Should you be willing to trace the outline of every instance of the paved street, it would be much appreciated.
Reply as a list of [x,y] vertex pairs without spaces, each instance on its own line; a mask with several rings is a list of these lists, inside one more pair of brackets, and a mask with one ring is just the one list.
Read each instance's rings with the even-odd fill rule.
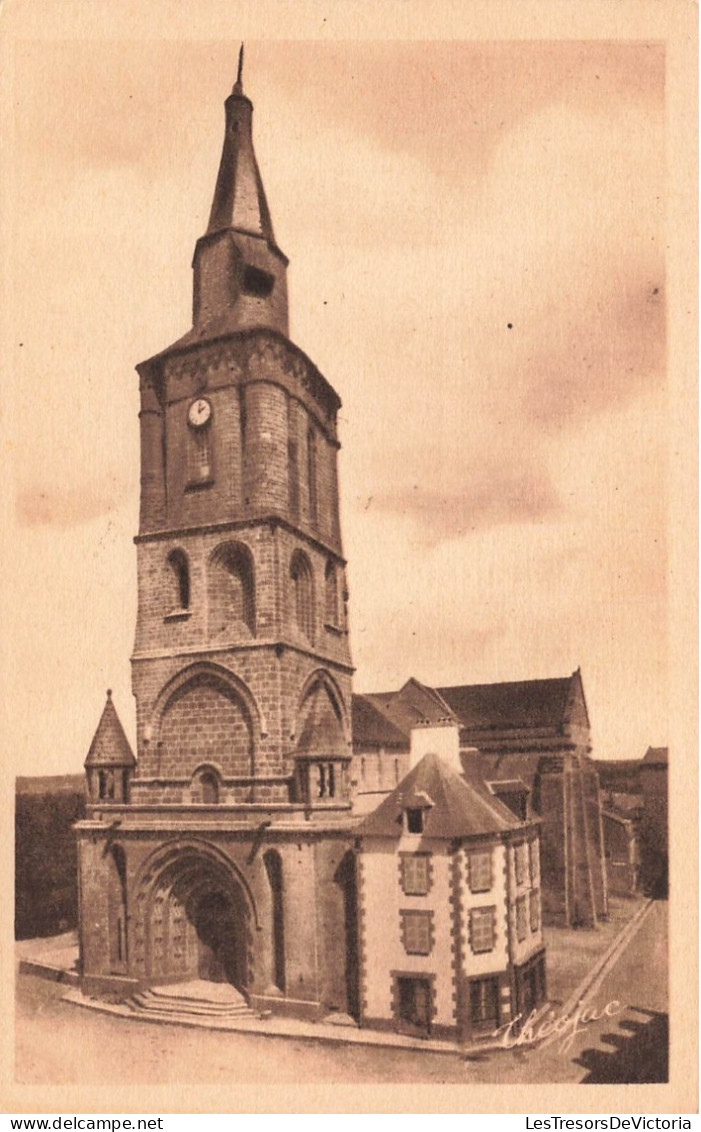
[[496,1083],[566,1082],[605,1083],[664,1080],[666,1075],[667,992],[667,904],[662,901],[653,905],[633,939],[604,977],[587,1006],[599,1012],[615,1001],[611,1015],[584,1024],[577,1036],[568,1031],[536,1048],[523,1047],[466,1058],[460,1056],[319,1043],[135,1022],[84,1010],[61,1001],[64,987],[28,974],[19,977],[16,1025],[16,1070],[18,1083],[70,1083],[109,1084],[116,1079],[135,1084],[269,1082],[272,1062],[277,1083],[357,1082]]
[[571,1026],[559,1037],[550,1038],[534,1049],[517,1047],[503,1056],[501,1062],[492,1056],[479,1065],[479,1080],[513,1084],[537,1081],[546,1083],[575,1082],[600,1084],[658,1082],[667,1080],[668,1032],[668,905],[661,901],[652,905],[639,930],[607,973],[586,1004],[590,1011],[601,1013],[609,1005],[612,1015],[580,1025],[580,1033],[573,1035]]

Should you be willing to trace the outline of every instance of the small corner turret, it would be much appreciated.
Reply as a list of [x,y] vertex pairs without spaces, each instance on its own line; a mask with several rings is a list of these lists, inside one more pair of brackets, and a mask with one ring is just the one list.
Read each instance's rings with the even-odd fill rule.
[[105,706],[84,764],[86,775],[89,802],[94,803],[125,803],[129,801],[129,789],[131,777],[136,761],[112,700],[112,691],[108,688]]

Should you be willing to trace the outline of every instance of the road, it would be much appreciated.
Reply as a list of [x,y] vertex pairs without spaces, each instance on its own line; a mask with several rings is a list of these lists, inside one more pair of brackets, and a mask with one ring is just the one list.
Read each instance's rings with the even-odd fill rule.
[[93,1012],[62,1002],[61,986],[33,976],[19,976],[16,1019],[16,1082],[23,1084],[154,1084],[195,1084],[270,1083],[272,1065],[276,1084],[323,1083],[495,1083],[512,1084],[574,1082],[586,1083],[653,1082],[666,1080],[667,1038],[667,904],[655,903],[632,940],[604,978],[589,1008],[598,1011],[616,1001],[616,1013],[585,1024],[568,1044],[566,1034],[537,1046],[469,1057],[244,1035],[138,1022]]
[[664,900],[652,905],[641,926],[585,1004],[587,1011],[601,1018],[577,1024],[578,1033],[574,1035],[572,1025],[567,1026],[559,1037],[553,1035],[536,1047],[516,1048],[504,1054],[498,1065],[493,1057],[480,1065],[478,1080],[486,1082],[522,1084],[531,1082],[556,1083],[576,1082],[586,1084],[657,1083],[666,1081],[668,1068],[668,907]]

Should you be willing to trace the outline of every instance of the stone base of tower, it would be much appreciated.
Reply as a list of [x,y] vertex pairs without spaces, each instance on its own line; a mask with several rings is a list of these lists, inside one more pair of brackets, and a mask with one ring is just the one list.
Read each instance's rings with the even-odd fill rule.
[[96,997],[126,997],[152,986],[197,980],[232,984],[255,1011],[312,1019],[334,1012],[357,1014],[356,893],[352,829],[345,812],[308,819],[293,807],[284,815],[231,813],[214,822],[190,821],[175,831],[172,820],[145,822],[126,807],[105,807],[78,825],[81,918],[79,927],[83,992]]

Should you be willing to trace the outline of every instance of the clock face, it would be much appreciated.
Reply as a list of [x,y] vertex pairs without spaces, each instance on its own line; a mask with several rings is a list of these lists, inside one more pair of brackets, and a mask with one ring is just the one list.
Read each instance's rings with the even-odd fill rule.
[[200,397],[195,400],[191,405],[188,411],[188,421],[191,426],[196,428],[201,427],[207,423],[211,416],[212,408],[210,403],[206,398]]

